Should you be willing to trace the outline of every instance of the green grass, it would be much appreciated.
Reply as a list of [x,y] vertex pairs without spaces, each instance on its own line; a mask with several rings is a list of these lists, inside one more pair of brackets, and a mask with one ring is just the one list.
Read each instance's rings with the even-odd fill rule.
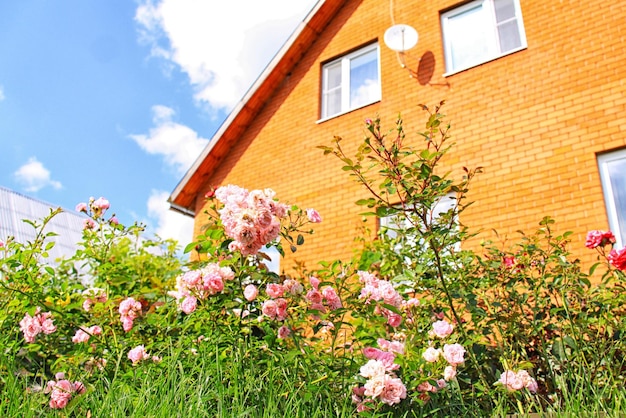
[[[272,357],[252,356],[250,351],[232,350],[226,358],[214,348],[208,347],[196,356],[189,356],[182,352],[172,352],[169,360],[159,364],[145,364],[125,373],[120,373],[111,378],[102,377],[89,386],[86,394],[75,397],[64,410],[56,411],[48,407],[48,395],[41,392],[28,392],[28,379],[15,376],[12,359],[3,358],[0,363],[2,388],[0,411],[1,417],[146,417],[163,418],[182,417],[285,417],[304,418],[349,417],[356,415],[349,396],[349,382],[332,382],[327,377],[329,370],[316,370],[297,358],[288,360]],[[626,412],[626,395],[613,386],[591,387],[584,385],[585,378],[580,378],[564,396],[560,408],[548,411],[551,417],[572,417],[589,416],[624,417]],[[523,410],[505,410],[505,403],[494,398],[494,409],[488,412],[477,404],[451,397],[449,403],[434,409],[422,409],[417,405],[406,405],[391,412],[366,415],[374,417],[413,417],[432,416],[469,417],[518,415],[527,417]]]

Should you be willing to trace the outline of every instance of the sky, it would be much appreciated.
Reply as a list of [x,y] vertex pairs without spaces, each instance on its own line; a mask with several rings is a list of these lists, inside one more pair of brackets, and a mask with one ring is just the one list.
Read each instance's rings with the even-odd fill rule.
[[0,0],[0,186],[69,210],[92,197],[104,197],[110,201],[110,211],[125,225],[138,221],[146,224],[148,233],[178,240],[182,247],[192,240],[193,219],[169,210],[168,197],[233,108],[315,4],[313,0]]
[[91,197],[109,199],[112,213],[125,225],[138,221],[146,224],[148,233],[178,240],[182,247],[192,240],[193,219],[169,210],[168,197],[236,104],[315,4],[314,0],[0,0],[0,185],[15,191],[70,210]]

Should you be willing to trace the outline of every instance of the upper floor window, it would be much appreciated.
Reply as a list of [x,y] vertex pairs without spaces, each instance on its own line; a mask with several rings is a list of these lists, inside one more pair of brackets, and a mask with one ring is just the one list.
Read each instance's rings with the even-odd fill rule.
[[322,96],[321,115],[322,119],[328,118],[372,103],[380,100],[381,95],[379,71],[379,57],[378,44],[372,44],[323,65],[322,72]]
[[519,0],[475,0],[441,14],[447,73],[457,72],[519,50],[526,47],[526,42]]
[[604,194],[610,229],[614,234],[616,238],[616,248],[623,248],[626,244],[626,148],[621,150],[605,154],[598,156],[598,163]]

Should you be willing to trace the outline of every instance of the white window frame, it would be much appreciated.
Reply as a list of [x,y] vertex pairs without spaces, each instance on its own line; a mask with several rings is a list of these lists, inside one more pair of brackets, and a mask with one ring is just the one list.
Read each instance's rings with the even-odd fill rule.
[[[519,51],[527,48],[527,44],[520,4],[520,0],[513,0],[515,11],[515,17],[501,22],[496,21],[495,7],[494,2],[498,0],[474,0],[441,14],[441,20],[446,67],[445,77]],[[488,42],[488,52],[483,56],[478,56],[470,63],[456,67],[453,66],[452,46],[452,40],[445,33],[450,33],[451,27],[450,20],[465,12],[477,7],[482,7],[484,15],[483,18],[492,30],[487,30]],[[518,28],[521,45],[519,47],[504,51],[501,49],[498,31],[498,26],[516,19]]]
[[[597,159],[604,197],[609,224],[610,229],[614,234],[616,238],[616,248],[621,249],[626,245],[626,233],[621,233],[626,230],[626,214],[623,207],[621,213],[616,202],[616,197],[611,180],[609,170],[609,163],[621,160],[626,161],[626,148],[615,151],[598,155]],[[620,224],[620,213],[623,222]],[[626,172],[622,175],[626,178]]]
[[[321,117],[320,121],[324,121],[360,108],[364,107],[381,100],[381,81],[380,52],[378,42],[366,46],[332,61],[323,64],[322,69],[321,104]],[[372,52],[374,50],[376,54],[376,58],[378,82],[377,91],[370,101],[356,105],[351,105],[350,76],[350,64],[352,60],[365,54]],[[341,65],[341,109],[335,113],[329,114],[327,107],[327,72],[329,68],[335,67]]]

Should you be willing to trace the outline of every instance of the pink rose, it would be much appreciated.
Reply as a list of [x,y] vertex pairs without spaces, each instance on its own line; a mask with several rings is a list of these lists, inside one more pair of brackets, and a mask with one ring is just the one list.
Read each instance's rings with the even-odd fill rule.
[[141,361],[150,358],[149,354],[146,351],[144,345],[140,345],[128,351],[128,358],[132,361],[133,365],[135,365]]
[[399,354],[404,354],[405,348],[404,343],[400,341],[389,341],[382,338],[378,338],[377,342],[381,350],[392,352]]
[[588,232],[586,239],[585,246],[590,249],[593,249],[597,247],[615,243],[616,239],[614,235],[611,231],[593,230]]
[[439,320],[441,321],[437,321],[432,324],[432,333],[439,338],[444,338],[450,335],[453,331],[453,326],[445,320]]
[[608,254],[607,258],[610,264],[614,267],[622,271],[626,271],[626,247],[618,251],[613,250]]
[[123,330],[126,332],[130,331],[133,327],[134,323],[134,321],[132,318],[125,316],[121,318],[121,319]]
[[288,337],[291,333],[290,329],[286,326],[281,326],[278,330],[277,335],[279,339],[284,339]]
[[91,230],[95,229],[96,225],[95,221],[93,219],[89,218],[84,220],[83,229],[87,230]]
[[197,306],[197,299],[192,296],[188,296],[183,299],[183,301],[180,306],[182,311],[186,314],[190,314],[196,310]]
[[71,398],[72,394],[74,390],[73,384],[67,380],[60,380],[54,383],[51,395],[49,406],[54,409],[61,409],[65,407]]
[[384,363],[378,360],[371,359],[364,365],[360,367],[360,375],[366,378],[373,378],[373,377],[385,375],[387,370]]
[[427,381],[419,384],[416,389],[420,392],[433,392],[433,393],[437,392],[437,388]]
[[311,276],[309,280],[310,280],[310,283],[313,288],[313,289],[317,290],[321,281],[318,278]]
[[524,383],[522,378],[516,373],[510,370],[508,370],[502,373],[498,381],[501,384],[505,387],[510,391],[520,390],[524,387]]
[[389,311],[387,311],[387,324],[395,328],[399,326],[401,324],[402,320],[402,316],[393,312]]
[[269,297],[274,299],[277,298],[282,297],[284,293],[284,289],[282,285],[274,283],[271,283],[266,286],[266,292]]
[[110,208],[110,204],[108,200],[107,200],[102,197],[99,198],[93,202],[93,206],[94,206],[102,210],[102,211],[106,210]]
[[310,223],[319,223],[323,220],[322,219],[319,213],[314,209],[307,209],[306,211],[307,213],[307,217]]
[[79,329],[72,338],[72,342],[76,344],[81,343],[87,342],[89,340],[90,336],[90,335],[83,330]]
[[428,347],[421,356],[428,362],[431,363],[436,362],[439,358],[441,351],[432,347]]
[[76,204],[75,210],[78,212],[87,212],[87,204],[83,202]]
[[537,392],[538,388],[538,386],[536,380],[530,376],[530,374],[525,370],[519,370],[517,373],[517,377],[522,380],[524,387],[526,387],[530,392],[535,393]]
[[222,278],[219,274],[215,273],[209,273],[203,277],[204,286],[207,291],[211,294],[215,294],[221,292],[224,288],[224,283]]
[[193,270],[191,271],[185,272],[182,277],[182,281],[184,282],[186,286],[191,287],[192,287],[196,286],[200,284],[202,279],[202,273],[198,270]]
[[263,304],[261,309],[263,314],[267,316],[272,319],[275,319],[281,321],[287,318],[287,301],[282,298],[274,299],[266,300]]
[[460,344],[456,343],[454,344],[445,344],[443,350],[443,355],[446,360],[450,365],[454,366],[464,363],[464,358],[465,350]]
[[372,347],[365,347],[362,351],[364,356],[368,359],[372,359],[377,360],[383,351],[379,349]]
[[456,373],[456,368],[452,366],[446,366],[444,370],[444,379],[447,381],[453,380],[456,376],[457,372]]
[[380,395],[380,400],[384,403],[388,405],[392,405],[400,403],[402,399],[406,399],[406,388],[400,379],[396,378],[389,377],[384,380],[384,387]]
[[245,299],[251,302],[252,301],[256,299],[258,295],[258,290],[256,286],[252,284],[250,284],[245,287],[244,291],[244,295]]
[[319,291],[315,289],[310,289],[312,290],[309,290],[305,296],[305,297],[310,303],[319,305],[320,304],[321,304],[323,300],[323,296],[322,295]]

